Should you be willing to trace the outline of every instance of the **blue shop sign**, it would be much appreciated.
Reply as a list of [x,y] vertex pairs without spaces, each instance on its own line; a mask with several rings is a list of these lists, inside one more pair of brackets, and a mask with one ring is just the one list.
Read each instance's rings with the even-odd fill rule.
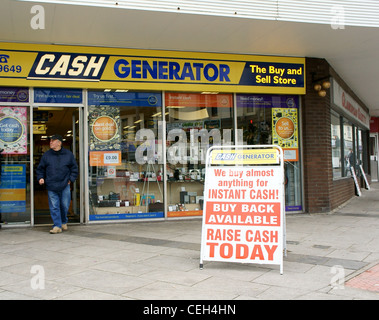
[[298,108],[299,104],[299,97],[294,95],[263,95],[241,94],[236,94],[236,103],[237,107],[248,108]]
[[82,89],[49,89],[43,88],[45,89],[34,89],[34,103],[44,103],[65,104],[82,104],[83,100]]
[[164,212],[141,212],[137,213],[127,213],[107,214],[100,214],[90,215],[89,218],[90,221],[94,221],[117,220],[128,219],[126,220],[135,219],[145,219],[160,218],[164,218]]
[[137,92],[124,92],[88,91],[88,105],[97,106],[121,106],[144,107],[162,107],[161,93]]
[[1,88],[0,89],[0,102],[17,103],[22,103],[29,102],[29,92],[28,88],[19,88],[3,87]]

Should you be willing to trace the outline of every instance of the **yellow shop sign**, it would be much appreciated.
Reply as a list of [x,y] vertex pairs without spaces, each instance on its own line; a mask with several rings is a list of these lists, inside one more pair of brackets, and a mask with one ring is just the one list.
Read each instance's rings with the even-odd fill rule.
[[305,94],[305,59],[301,58],[201,53],[166,51],[154,51],[110,48],[20,44],[10,43],[0,43],[0,86],[47,86],[51,87],[129,89],[158,90],[176,90],[237,92],[283,94]]

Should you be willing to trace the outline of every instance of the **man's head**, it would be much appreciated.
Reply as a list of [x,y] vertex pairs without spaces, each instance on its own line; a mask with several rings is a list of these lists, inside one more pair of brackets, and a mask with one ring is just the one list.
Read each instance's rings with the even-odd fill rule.
[[55,151],[59,151],[61,149],[62,145],[62,143],[63,139],[61,135],[60,135],[57,134],[50,137],[50,148],[54,150]]

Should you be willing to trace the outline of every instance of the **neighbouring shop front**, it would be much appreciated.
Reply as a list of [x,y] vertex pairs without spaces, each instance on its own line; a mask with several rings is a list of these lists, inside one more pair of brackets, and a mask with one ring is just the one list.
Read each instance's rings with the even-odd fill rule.
[[46,191],[37,184],[34,173],[41,156],[49,147],[48,137],[56,133],[64,135],[64,147],[72,150],[80,166],[80,176],[73,188],[68,222],[120,221],[142,219],[179,219],[202,216],[206,150],[213,145],[251,144],[256,145],[277,144],[283,148],[285,156],[286,212],[304,212],[302,177],[302,149],[300,123],[301,95],[305,94],[305,58],[299,58],[117,49],[18,44],[2,43],[0,47],[0,127],[0,144],[2,155],[0,208],[3,221],[8,223],[43,224],[49,222]]
[[[369,130],[370,120],[369,109],[325,59],[306,58],[307,86],[306,95],[302,96],[301,120],[302,124],[302,153],[304,205],[308,213],[320,213],[332,211],[359,193],[359,189],[365,189],[364,173],[367,179],[371,181],[372,171],[369,159]],[[352,176],[353,169],[357,179]],[[355,179],[359,188],[357,190]]]
[[368,148],[367,144],[370,125],[370,118],[368,112],[352,97],[340,86],[336,80],[332,81],[332,99],[331,122],[332,145],[333,177],[334,180],[345,177],[351,177],[352,173],[351,166],[359,177],[364,173],[368,173]]

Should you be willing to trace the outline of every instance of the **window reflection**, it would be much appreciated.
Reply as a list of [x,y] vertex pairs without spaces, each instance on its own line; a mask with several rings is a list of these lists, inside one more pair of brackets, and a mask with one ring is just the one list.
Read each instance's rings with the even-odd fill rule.
[[168,212],[168,217],[178,217],[202,215],[205,168],[205,155],[207,150],[211,145],[231,144],[233,123],[233,96],[229,94],[205,94],[183,93],[166,93],[165,106],[166,104],[167,138]]

